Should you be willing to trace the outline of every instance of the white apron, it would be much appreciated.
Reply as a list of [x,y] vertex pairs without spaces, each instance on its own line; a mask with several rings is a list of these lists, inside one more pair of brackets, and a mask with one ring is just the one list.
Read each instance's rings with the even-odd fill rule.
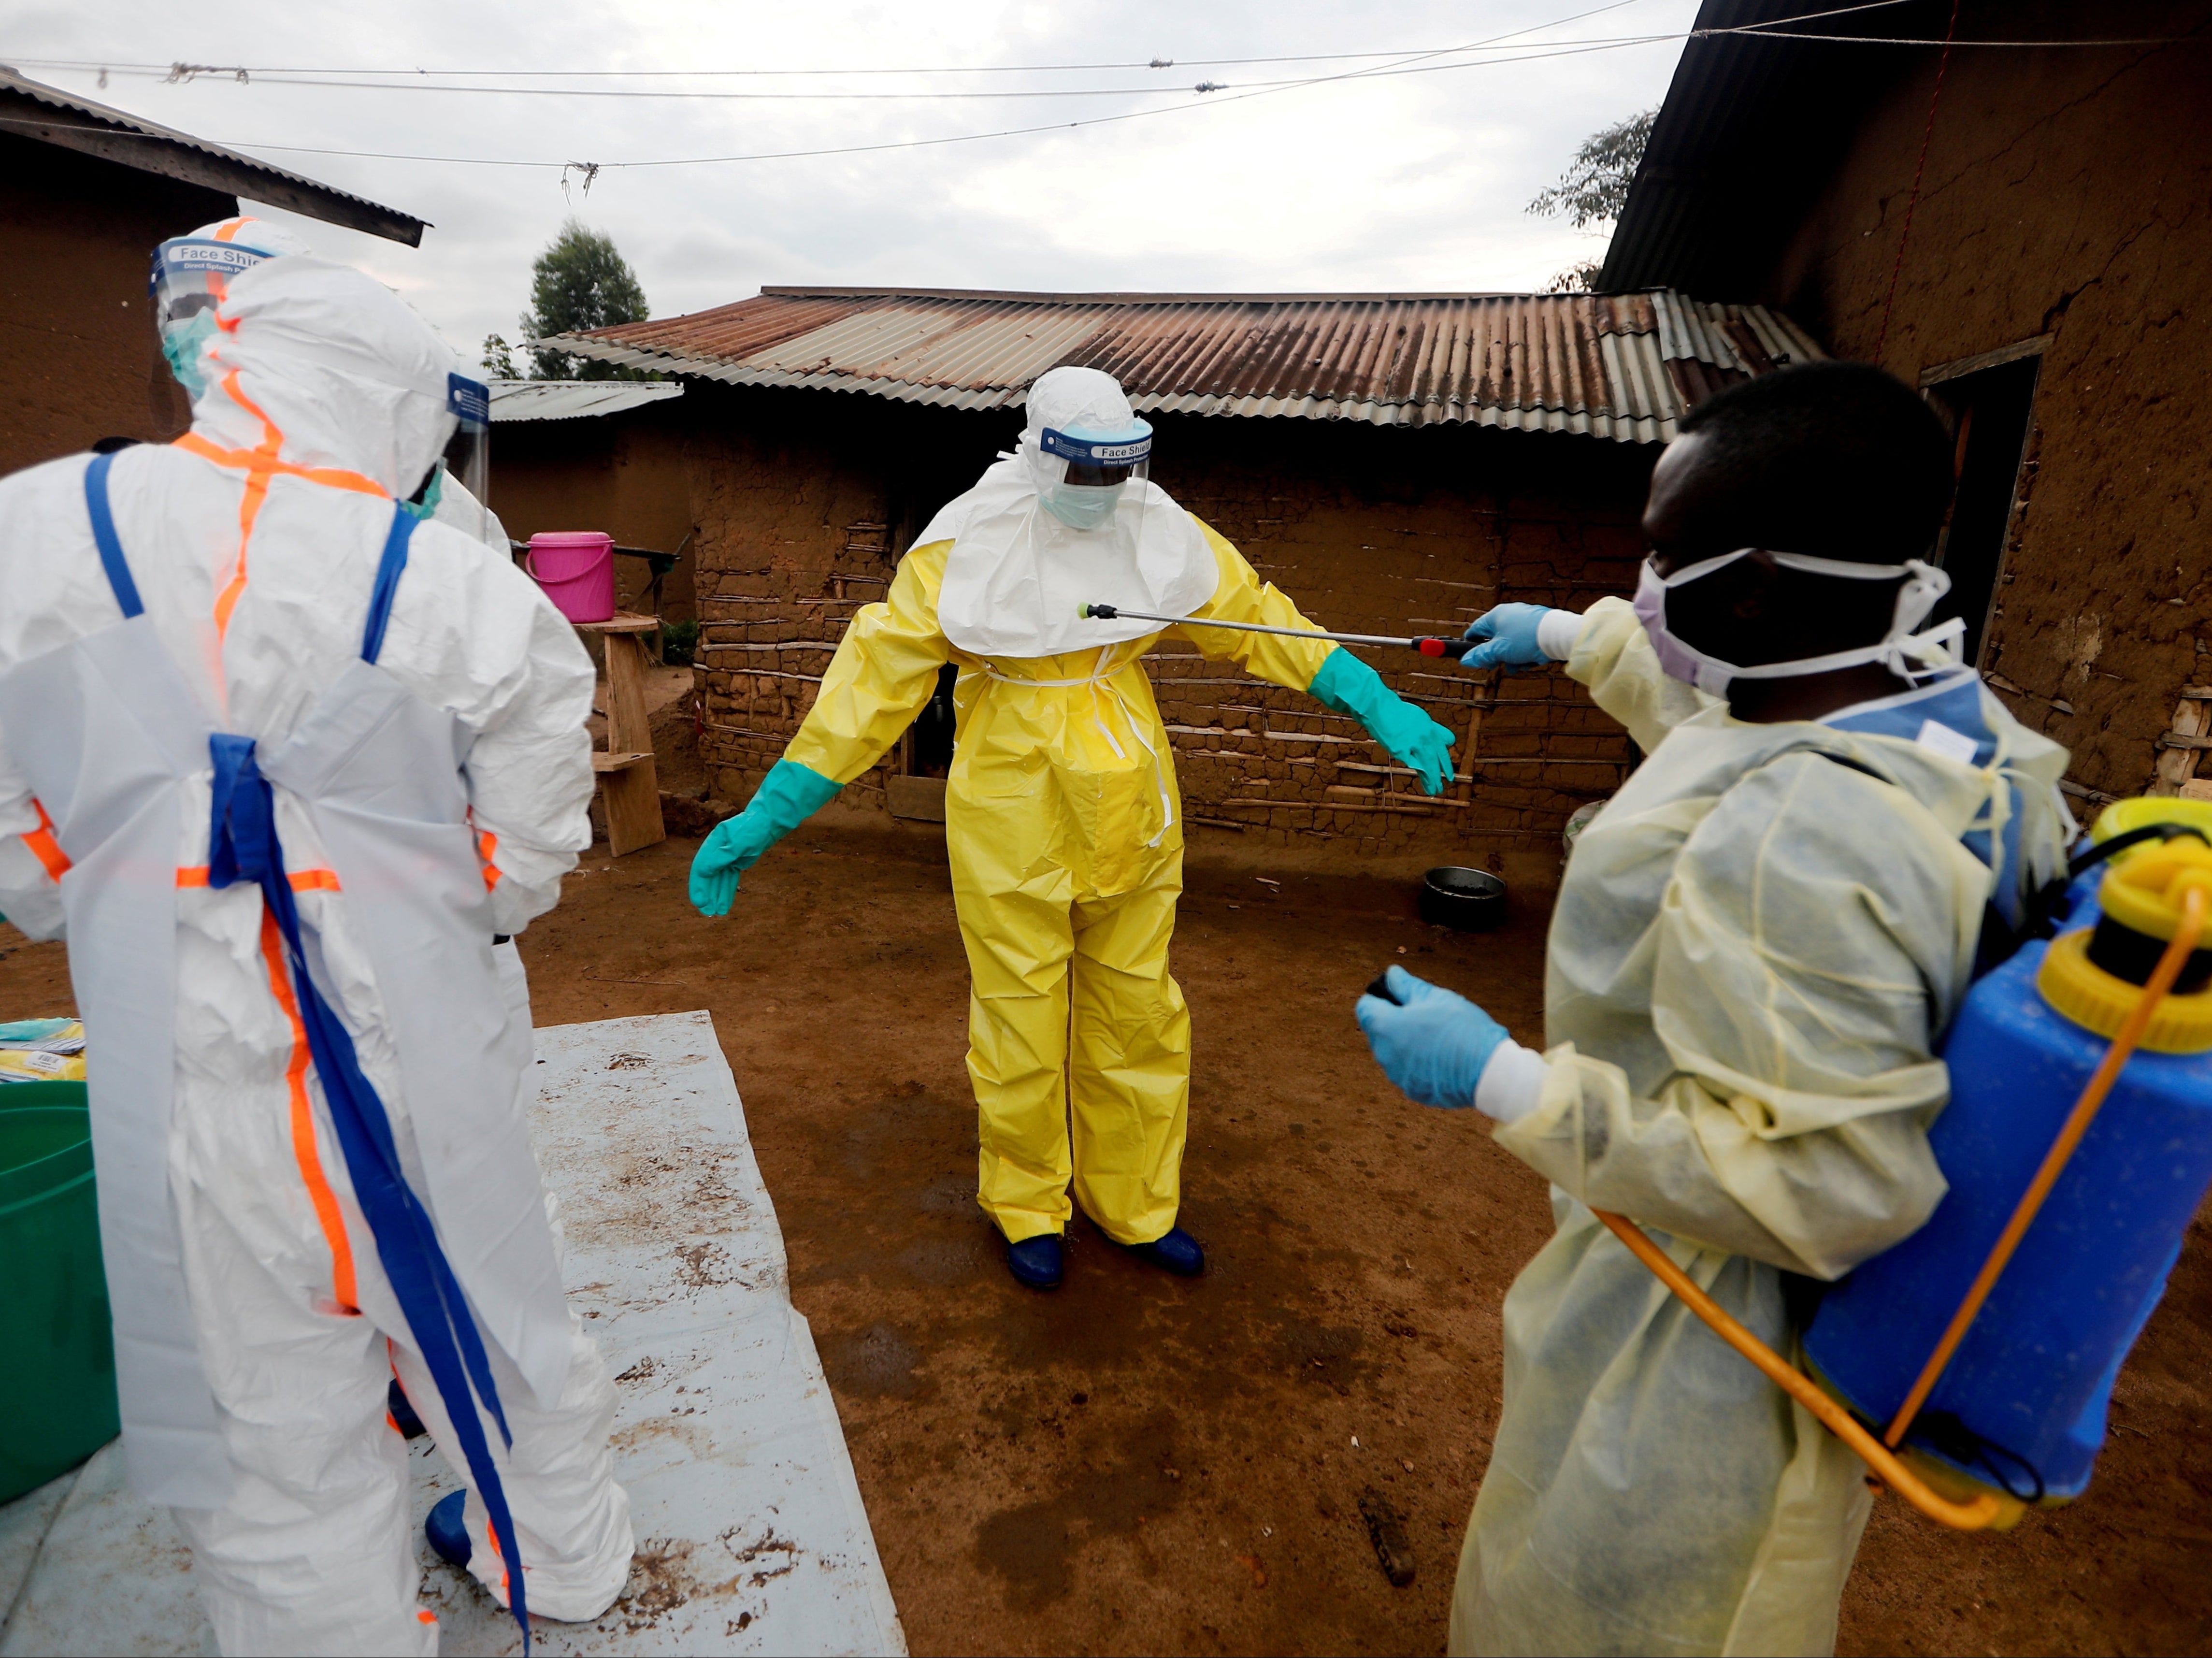
[[[313,982],[313,939],[290,921],[293,973],[304,1017],[324,1020],[314,1062],[356,1192],[404,1308],[410,1282],[447,1287],[414,1308],[445,1306],[452,1331],[410,1329],[409,1345],[431,1362],[461,1437],[477,1423],[468,1387],[499,1417],[476,1331],[505,1351],[541,1403],[557,1400],[568,1362],[568,1328],[556,1252],[518,1093],[529,1039],[512,1029],[492,961],[493,929],[461,772],[470,737],[452,714],[422,701],[374,662],[414,520],[398,513],[376,584],[364,649],[287,740],[261,757],[246,738],[220,739],[246,756],[238,814],[253,795],[266,824],[269,797],[252,772],[297,799],[313,823],[368,956],[396,1048],[414,1143],[383,1127],[388,1155],[384,1213],[421,1199],[410,1239],[378,1223],[373,1170],[356,1164],[363,1138],[340,1106],[368,1085],[353,1066],[350,1035]],[[104,456],[87,471],[88,512],[125,621],[0,675],[0,723],[71,865],[61,878],[72,979],[89,1040],[88,1076],[103,1249],[110,1291],[126,1462],[134,1489],[155,1503],[217,1507],[231,1479],[195,1335],[167,1167],[175,1065],[177,847],[184,782],[215,774],[212,725],[143,613],[107,511]],[[507,1532],[495,1478],[477,1482]],[[264,895],[289,890],[280,863]],[[383,1108],[368,1088],[368,1121],[383,1125]]]

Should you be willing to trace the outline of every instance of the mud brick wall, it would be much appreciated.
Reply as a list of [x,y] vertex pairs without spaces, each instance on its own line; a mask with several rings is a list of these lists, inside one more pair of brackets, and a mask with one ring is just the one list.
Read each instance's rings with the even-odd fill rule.
[[[1592,440],[1463,428],[1396,431],[1348,423],[1164,417],[1159,422],[1158,481],[1233,543],[1318,625],[1358,632],[1453,632],[1501,599],[1583,606],[1601,594],[1629,592],[1642,546],[1634,524],[1654,451]],[[919,409],[842,393],[724,392],[720,417],[691,440],[706,762],[716,798],[744,800],[805,717],[831,653],[859,606],[882,597],[902,551],[936,508],[1010,440],[1018,416]],[[1188,820],[1276,846],[1328,839],[1377,853],[1422,848],[1483,862],[1512,851],[1553,848],[1570,812],[1618,787],[1632,755],[1621,731],[1561,675],[1470,675],[1408,652],[1361,651],[1392,687],[1449,726],[1459,739],[1460,776],[1434,801],[1350,720],[1181,645],[1166,645],[1146,659],[1170,736]],[[847,792],[878,805],[896,752]]]
[[[0,407],[0,475],[85,449],[103,435],[164,442],[183,433],[190,423],[190,406],[161,354],[146,291],[149,255],[158,242],[239,211],[234,196],[39,141],[11,125],[0,130],[0,222],[7,226],[12,254],[0,280],[0,378],[9,393]],[[56,118],[56,111],[22,94],[0,97],[0,114],[13,123]]]
[[[1925,54],[1863,118],[1832,173],[1782,230],[1779,258],[1741,296],[1782,306],[1839,356],[1873,358],[1911,384],[1976,356],[2042,340],[2030,431],[1981,669],[2020,719],[2073,749],[2072,787],[2087,799],[2184,788],[2197,770],[2203,726],[2212,648],[2212,497],[2203,416],[2212,374],[2212,83],[2201,46],[1954,54],[1929,131],[1935,54]],[[2114,0],[2087,9],[2057,0],[1968,0],[1958,15],[1958,38],[2173,38],[2212,29],[2207,0]],[[1925,177],[1899,264],[1900,222],[1926,137]]]
[[[1582,608],[1603,594],[1631,592],[1643,546],[1635,524],[1652,453],[1596,440],[1460,428],[1398,430],[1317,422],[1184,420],[1161,422],[1161,481],[1186,507],[1227,537],[1317,626],[1358,633],[1456,633],[1494,604],[1512,599]],[[1632,756],[1625,734],[1562,674],[1473,675],[1409,652],[1354,647],[1394,689],[1455,732],[1458,777],[1434,800],[1352,720],[1175,644],[1146,659],[1171,736],[1188,817],[1283,845],[1314,836],[1341,839],[1374,853],[1419,849],[1480,863],[1498,863],[1508,852],[1555,848],[1567,816],[1618,787]]]
[[[901,554],[938,507],[985,468],[1018,428],[1018,416],[915,407],[861,394],[728,386],[693,381],[681,403],[686,406],[700,639],[696,662],[702,713],[702,751],[714,799],[742,805],[779,756],[812,703],[823,671],[856,610],[884,596]],[[896,751],[846,789],[845,799],[884,805],[885,771],[898,762]]]

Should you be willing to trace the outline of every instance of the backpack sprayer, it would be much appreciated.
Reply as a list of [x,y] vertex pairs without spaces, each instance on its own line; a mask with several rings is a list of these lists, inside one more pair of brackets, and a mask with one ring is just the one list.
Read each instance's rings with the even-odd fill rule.
[[1449,658],[1455,660],[1484,641],[1452,636],[1419,635],[1415,636],[1373,635],[1152,614],[1100,604],[1085,604],[1078,608],[1080,618],[1109,621],[1123,618],[1157,622],[1166,625],[1206,627],[1383,647],[1411,648],[1430,658]]
[[2212,805],[2136,798],[2107,808],[2063,882],[2030,907],[2093,923],[2055,938],[2037,937],[1973,983],[1942,1045],[1952,1093],[1929,1139],[1949,1190],[1922,1228],[1828,1287],[1803,1335],[1804,1370],[1774,1351],[1703,1292],[1631,1218],[1594,1209],[1601,1222],[1708,1326],[1856,1452],[1878,1477],[1925,1515],[1959,1530],[2009,1529],[2030,1507],[2063,1504],[2085,1490],[2106,1435],[2106,1412],[2121,1364],[2160,1299],[2212,1168]]
[[[1877,1477],[1925,1515],[1959,1530],[2009,1529],[2031,1506],[2060,1505],[2085,1490],[2104,1440],[2110,1396],[2124,1357],[2158,1304],[2212,1168],[2212,805],[2137,798],[2108,807],[2064,880],[2031,901],[2032,922],[2052,914],[2094,923],[2055,938],[2036,937],[1973,983],[1941,1047],[1952,1078],[1950,1100],[1929,1135],[1948,1192],[1921,1229],[1827,1287],[1803,1338],[1802,1370],[1718,1306],[1627,1216],[1594,1208],[1593,1214],[1711,1329],[1856,1452]],[[1367,993],[1395,1000],[1381,975]]]
[[1971,1523],[2007,1529],[2031,1507],[2062,1504],[2085,1491],[2105,1440],[2110,1396],[2124,1358],[2161,1298],[2191,1218],[2212,1177],[2212,809],[2191,800],[2135,799],[2108,806],[2070,868],[2073,931],[2029,944],[1973,983],[1942,1045],[1952,1095],[1929,1140],[1950,1189],[1924,1226],[1832,1286],[1807,1328],[1802,1346],[1813,1381],[1863,1422],[1887,1423],[1881,1440],[1943,1495],[1989,1515]]

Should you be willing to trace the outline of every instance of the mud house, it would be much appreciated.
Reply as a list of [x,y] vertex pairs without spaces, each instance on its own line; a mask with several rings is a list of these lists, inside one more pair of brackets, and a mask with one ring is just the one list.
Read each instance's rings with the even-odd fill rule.
[[424,222],[123,112],[66,94],[0,66],[0,221],[7,228],[10,254],[0,279],[0,372],[11,392],[0,410],[0,474],[84,449],[105,435],[157,441],[180,434],[189,422],[189,406],[161,357],[147,303],[149,259],[158,242],[239,212],[241,197],[416,246]]
[[[1686,407],[1721,384],[1820,351],[1784,315],[1766,307],[1704,305],[1670,290],[1626,295],[1088,295],[772,287],[754,299],[705,313],[563,337],[572,350],[678,376],[687,394],[647,411],[656,426],[683,432],[700,619],[702,754],[717,798],[741,803],[796,727],[848,618],[886,589],[898,559],[932,514],[1015,439],[1024,387],[1045,367],[1072,361],[1114,372],[1159,431],[1154,477],[1325,626],[1365,632],[1453,631],[1503,598],[1575,604],[1633,588],[1641,498],[1651,462]],[[1327,838],[1373,851],[1423,848],[1498,864],[1534,853],[1555,866],[1559,828],[1575,807],[1616,788],[1632,755],[1620,732],[1564,677],[1474,677],[1413,654],[1370,653],[1391,683],[1463,736],[1462,778],[1431,803],[1350,721],[1182,649],[1149,658],[1192,824],[1279,846]],[[940,811],[949,724],[941,706],[848,794],[905,815]]]
[[[1960,486],[1942,553],[1979,667],[2021,718],[2073,749],[2072,790],[2086,805],[2143,791],[2212,796],[2212,766],[2196,777],[2212,720],[2212,543],[2205,437],[2196,422],[2212,376],[2212,10],[2205,0],[2004,1],[1915,0],[1765,34],[1692,37],[1661,112],[1600,281],[1609,288],[1670,283],[1727,301],[1783,307],[1840,355],[1876,361],[1921,388],[1956,433]],[[1788,0],[1705,0],[1700,29],[1765,24],[1808,9]],[[1791,32],[1890,37],[1877,42],[1789,38]]]

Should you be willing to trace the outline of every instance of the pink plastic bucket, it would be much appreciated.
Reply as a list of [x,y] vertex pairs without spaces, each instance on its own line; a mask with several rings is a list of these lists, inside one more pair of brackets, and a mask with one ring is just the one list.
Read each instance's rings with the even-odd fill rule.
[[616,612],[616,593],[611,536],[599,531],[541,532],[532,537],[525,562],[527,570],[563,615],[574,623],[605,622]]

